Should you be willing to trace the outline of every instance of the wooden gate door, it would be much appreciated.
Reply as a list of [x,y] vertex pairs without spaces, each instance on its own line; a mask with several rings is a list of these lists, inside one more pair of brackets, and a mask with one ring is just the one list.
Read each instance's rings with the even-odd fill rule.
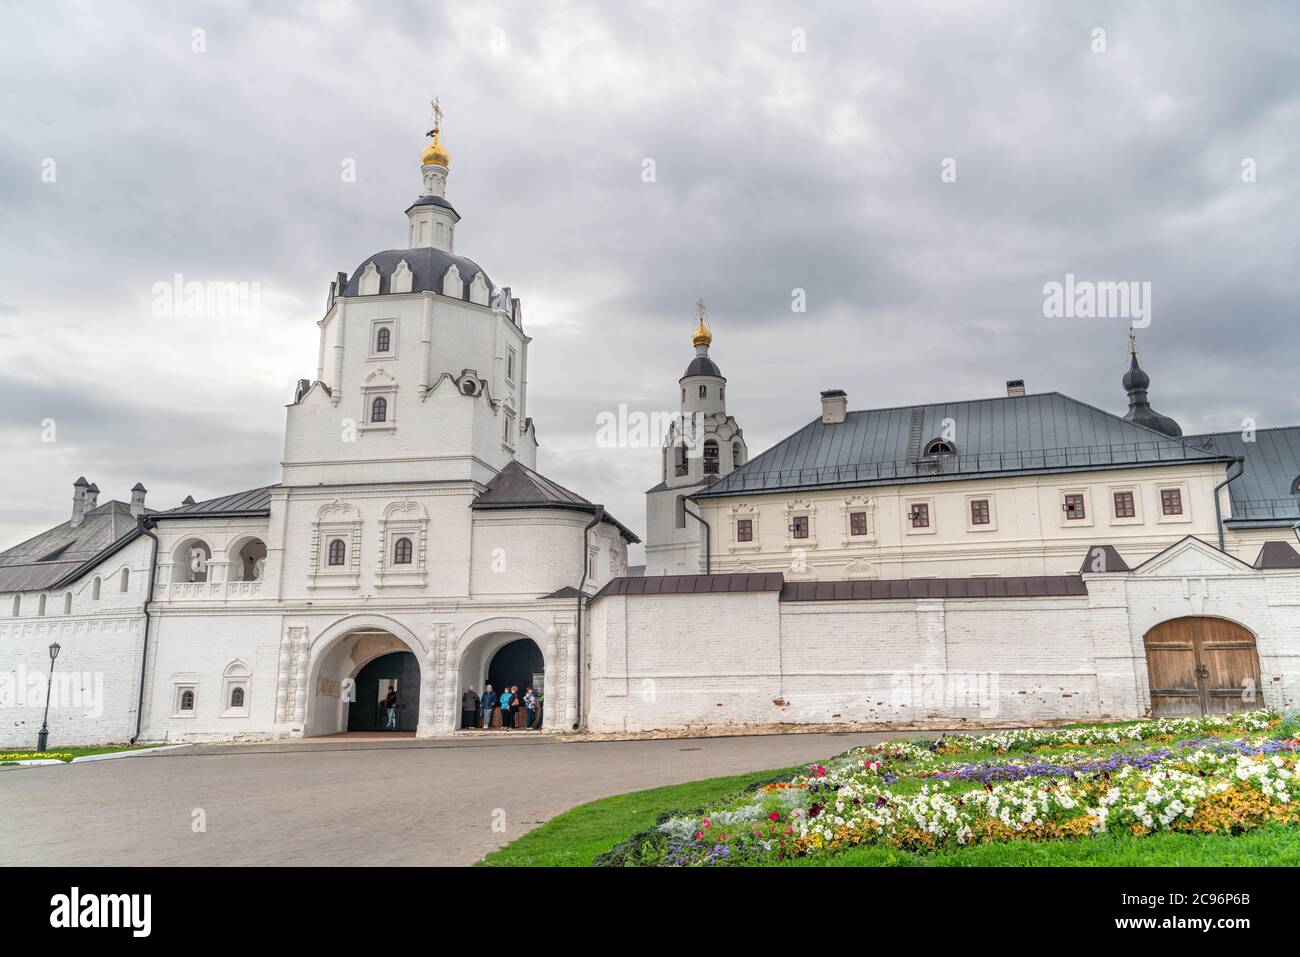
[[1157,717],[1242,711],[1262,707],[1260,696],[1260,668],[1253,634],[1240,626],[1222,619],[1203,617],[1188,617],[1160,623],[1144,636],[1153,715]]

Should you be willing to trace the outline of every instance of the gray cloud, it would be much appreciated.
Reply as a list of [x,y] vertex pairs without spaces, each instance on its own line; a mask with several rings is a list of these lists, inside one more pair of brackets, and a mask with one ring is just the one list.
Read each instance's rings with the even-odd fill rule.
[[[641,529],[644,490],[659,477],[655,451],[596,448],[596,414],[619,407],[672,409],[698,296],[707,299],[730,404],[755,452],[816,416],[818,389],[845,387],[855,408],[997,394],[1008,377],[1121,412],[1126,328],[1120,320],[1045,320],[1041,286],[1065,276],[1151,281],[1155,315],[1139,339],[1155,405],[1191,430],[1300,422],[1295,370],[1300,139],[1300,18],[1287,3],[1253,5],[1249,17],[1223,4],[957,5],[923,4],[377,4],[8,5],[0,15],[6,124],[0,125],[0,260],[6,265],[0,317],[0,436],[6,451],[0,541],[8,544],[64,518],[68,484],[84,472],[113,497],[141,479],[161,502],[274,482],[291,382],[315,369],[316,326],[329,278],[402,241],[430,95],[442,96],[453,163],[449,192],[463,216],[457,247],[522,296],[532,352],[529,410],[539,424],[542,469]],[[264,319],[250,326],[155,320],[147,313],[150,286],[174,275],[262,283]],[[40,443],[39,421],[56,417],[61,441]],[[791,313],[792,289],[807,290],[808,312]],[[1106,29],[1107,52],[1090,52],[1091,30]],[[956,159],[957,183],[940,182],[940,163]],[[1257,162],[1258,182],[1240,182],[1244,157]],[[358,182],[340,181],[343,160],[356,160]],[[41,182],[44,159],[57,162],[57,182]],[[192,30],[205,30],[206,53],[192,53]],[[656,182],[641,182],[643,159],[656,161]],[[806,31],[807,52],[791,51],[793,30]]]

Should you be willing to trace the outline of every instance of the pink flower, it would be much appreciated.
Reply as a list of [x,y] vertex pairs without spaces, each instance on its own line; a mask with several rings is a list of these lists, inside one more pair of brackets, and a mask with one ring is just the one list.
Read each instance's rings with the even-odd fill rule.
[[768,816],[769,819],[773,821],[778,821],[780,818],[780,814],[776,811],[772,811]]

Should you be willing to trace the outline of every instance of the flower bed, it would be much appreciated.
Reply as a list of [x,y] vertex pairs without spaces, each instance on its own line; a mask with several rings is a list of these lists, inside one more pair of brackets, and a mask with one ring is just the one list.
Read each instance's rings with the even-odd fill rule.
[[624,843],[609,859],[643,865],[688,866],[781,861],[790,857],[831,854],[856,845],[875,844],[920,851],[995,841],[1081,838],[1112,829],[1142,836],[1164,830],[1232,834],[1271,822],[1300,825],[1300,720],[1273,712],[1256,711],[1232,715],[1173,719],[1050,730],[1035,729],[929,741],[903,740],[850,750],[791,779],[767,784],[710,811],[675,815]]

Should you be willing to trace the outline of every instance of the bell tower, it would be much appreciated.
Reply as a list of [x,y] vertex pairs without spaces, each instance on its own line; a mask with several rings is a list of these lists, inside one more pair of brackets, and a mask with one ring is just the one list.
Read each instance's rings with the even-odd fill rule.
[[700,573],[704,564],[700,549],[701,536],[699,523],[684,512],[683,505],[691,496],[744,464],[749,459],[742,430],[726,410],[726,378],[709,354],[713,336],[706,323],[706,310],[702,299],[697,304],[697,321],[691,339],[695,354],[678,383],[679,412],[666,434],[662,450],[661,482],[647,492],[646,575]]

